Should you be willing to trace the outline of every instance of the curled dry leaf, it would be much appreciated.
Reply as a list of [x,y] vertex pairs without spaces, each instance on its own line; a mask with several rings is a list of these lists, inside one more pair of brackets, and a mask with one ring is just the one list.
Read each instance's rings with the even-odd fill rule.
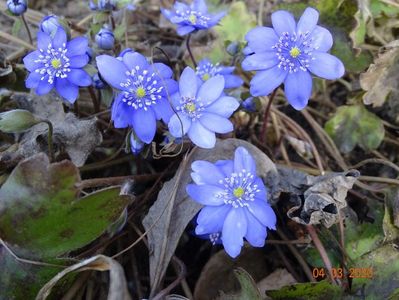
[[160,192],[156,201],[149,211],[143,222],[145,229],[149,231],[148,236],[150,251],[150,263],[151,293],[150,297],[154,295],[161,285],[163,277],[180,238],[187,225],[198,212],[201,208],[201,205],[189,199],[185,189],[187,184],[191,182],[191,163],[196,160],[205,160],[213,162],[224,159],[232,159],[235,149],[240,146],[245,147],[253,156],[256,162],[258,175],[266,180],[265,182],[268,187],[276,180],[277,172],[274,163],[262,152],[259,149],[245,141],[236,139],[227,139],[222,141],[218,141],[215,147],[212,150],[195,148],[182,162],[175,176],[165,184]]
[[63,278],[70,273],[75,272],[80,272],[88,270],[105,271],[110,271],[110,283],[108,295],[107,300],[130,300],[131,298],[128,291],[127,284],[124,272],[122,266],[115,260],[109,257],[102,255],[98,255],[93,257],[89,258],[67,268],[60,272],[55,276],[47,283],[43,286],[37,295],[35,300],[45,300],[50,294],[53,287]]
[[[83,165],[89,155],[102,141],[102,136],[96,125],[96,118],[81,120],[71,113],[65,114],[63,109],[62,102],[49,95],[39,96],[23,93],[16,93],[13,97],[20,107],[32,112],[36,117],[49,120],[54,125],[53,142],[59,150],[64,148],[74,164],[79,167]],[[37,153],[47,151],[47,137],[48,126],[45,124],[38,124],[22,136],[19,148],[15,155],[25,157],[29,157]]]
[[399,82],[398,76],[399,72],[399,40],[396,40],[383,47],[379,56],[375,61],[375,63],[370,66],[367,71],[360,76],[360,85],[366,92],[363,97],[364,103],[368,105],[371,104],[375,107],[382,106],[390,94],[394,93],[393,97],[398,98]]
[[290,200],[295,204],[287,213],[288,217],[297,222],[304,225],[317,224],[322,224],[328,227],[338,222],[339,211],[347,206],[346,198],[347,192],[353,185],[360,174],[356,169],[341,173],[334,173],[323,176],[311,176],[298,171],[285,168],[279,168],[281,187],[281,192],[285,192],[290,194]]

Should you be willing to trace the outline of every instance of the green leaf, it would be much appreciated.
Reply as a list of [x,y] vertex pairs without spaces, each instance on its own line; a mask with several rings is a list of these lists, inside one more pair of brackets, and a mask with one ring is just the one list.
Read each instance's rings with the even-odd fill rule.
[[116,40],[120,40],[125,37],[124,36],[126,30],[126,26],[125,24],[121,24],[117,26],[116,27],[114,31],[114,35]]
[[356,21],[356,24],[354,29],[349,34],[352,40],[354,49],[355,48],[359,48],[359,46],[363,44],[365,40],[366,34],[367,25],[369,22],[373,22],[373,18],[369,7],[369,0],[360,0],[362,1],[358,1],[358,10],[355,14],[354,17]]
[[82,247],[99,237],[110,225],[118,219],[129,200],[127,196],[119,196],[120,188],[105,189],[88,195],[78,200],[80,178],[77,167],[67,160],[49,165],[48,157],[43,154],[38,154],[20,163],[13,171],[0,190],[0,236],[18,256],[33,259],[47,259],[57,257]]
[[351,106],[343,106],[339,107],[333,118],[328,121],[325,125],[325,130],[333,139],[343,153],[348,153],[353,150],[356,145],[358,145],[365,150],[372,150],[378,148],[384,138],[385,130],[382,121],[374,114],[370,112],[362,105],[355,105]]
[[22,22],[20,18],[16,19],[15,20],[12,28],[12,32],[11,30],[13,36],[19,36],[20,31],[22,26]]
[[261,300],[262,298],[254,280],[243,268],[237,268],[234,272],[239,282],[241,287],[241,291],[239,297],[236,299],[244,300],[248,299],[255,300]]
[[331,284],[325,280],[315,283],[302,283],[284,287],[279,290],[267,291],[266,294],[273,299],[282,299],[286,300],[291,299],[305,299],[309,300],[330,299],[342,299],[343,290],[339,286]]

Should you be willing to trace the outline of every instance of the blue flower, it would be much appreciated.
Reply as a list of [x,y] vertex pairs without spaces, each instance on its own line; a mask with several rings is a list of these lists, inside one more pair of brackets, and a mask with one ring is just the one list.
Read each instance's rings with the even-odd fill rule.
[[210,15],[208,12],[207,7],[205,0],[194,0],[191,5],[187,5],[181,2],[177,1],[175,3],[172,10],[165,9],[161,8],[162,14],[170,21],[178,26],[177,33],[182,36],[192,32],[198,30],[208,29],[216,25],[224,17],[225,13],[224,11],[214,15]]
[[109,50],[113,49],[115,41],[114,35],[112,31],[107,28],[103,28],[96,34],[95,39],[97,44],[99,48],[105,50]]
[[134,135],[136,134],[131,133],[130,136],[130,147],[132,154],[136,156],[137,155],[142,151],[144,147],[144,143],[139,139]]
[[199,81],[193,69],[186,67],[183,72],[179,81],[179,91],[171,96],[171,101],[177,113],[172,116],[168,125],[170,133],[175,137],[181,137],[187,133],[192,142],[198,146],[204,148],[213,148],[216,142],[215,133],[227,133],[233,131],[233,125],[228,119],[239,106],[238,102],[235,98],[226,96],[223,93],[225,82],[223,76],[217,75],[203,83]]
[[311,95],[312,87],[312,79],[311,74],[327,79],[336,79],[342,77],[345,71],[344,66],[340,60],[326,52],[332,47],[333,41],[331,34],[328,30],[317,25],[319,14],[314,8],[307,8],[296,25],[293,15],[286,11],[277,11],[272,14],[272,20],[273,28],[263,27],[257,27],[251,30],[246,36],[248,47],[244,52],[253,52],[241,63],[244,70],[254,70],[259,71],[251,81],[250,93],[254,96],[264,96],[269,94],[284,81],[285,93],[288,101],[295,109],[300,110],[306,106]]
[[243,80],[238,76],[232,74],[235,68],[236,67],[228,67],[222,66],[218,64],[212,64],[209,59],[202,59],[198,64],[196,69],[196,73],[202,81],[206,81],[211,78],[217,75],[223,75],[225,82],[225,88],[235,88],[239,87],[243,84]]
[[18,16],[24,13],[27,9],[27,1],[25,0],[7,0],[7,4],[6,2],[8,8],[11,13]]
[[117,7],[117,1],[115,0],[94,0],[96,1],[91,0],[90,1],[89,5],[91,10],[107,11],[111,11],[116,9]]
[[26,68],[30,73],[26,80],[26,87],[34,89],[38,95],[43,95],[49,93],[54,87],[61,96],[73,104],[78,96],[79,90],[79,86],[88,86],[92,83],[91,78],[82,68],[87,64],[89,59],[86,53],[88,46],[87,38],[79,37],[67,42],[67,35],[60,26],[53,38],[49,35],[41,31],[37,32],[37,42],[38,50],[32,52],[25,56],[23,60]]
[[107,86],[105,82],[101,79],[98,73],[96,73],[92,76],[93,86],[97,89],[103,89]]
[[193,161],[191,176],[195,184],[187,185],[186,190],[189,196],[198,203],[204,205],[197,218],[196,235],[221,233],[221,239],[226,252],[233,258],[239,255],[245,239],[254,247],[263,247],[267,236],[267,228],[275,230],[276,222],[276,215],[267,201],[266,189],[261,178],[256,175],[256,166],[254,160],[248,151],[242,147],[238,147],[235,152],[234,160],[222,160],[212,163],[205,161]]
[[254,97],[248,97],[248,98],[244,100],[241,104],[242,107],[246,110],[250,112],[255,112],[257,109],[256,104],[254,100]]
[[59,21],[59,17],[58,17],[54,15],[50,15],[45,17],[44,17],[41,22],[39,27],[41,31],[53,37],[57,31],[58,28],[62,26]]
[[115,58],[108,55],[101,55],[96,58],[98,68],[102,78],[111,86],[120,91],[115,98],[112,107],[112,119],[116,128],[125,128],[131,126],[134,130],[136,135],[144,142],[148,144],[153,140],[156,130],[156,120],[162,119],[164,122],[168,122],[173,113],[173,111],[168,101],[168,95],[177,91],[177,83],[171,78],[173,74],[172,70],[167,66],[161,63],[155,63],[151,66],[144,56],[136,52],[128,51],[124,51],[122,56]]

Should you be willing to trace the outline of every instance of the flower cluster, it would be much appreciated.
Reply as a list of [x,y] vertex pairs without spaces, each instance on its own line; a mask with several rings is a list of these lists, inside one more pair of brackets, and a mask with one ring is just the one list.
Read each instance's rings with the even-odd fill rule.
[[191,174],[194,184],[187,185],[186,191],[193,200],[204,205],[197,218],[196,234],[201,235],[208,234],[214,244],[220,238],[226,251],[230,256],[235,257],[239,255],[245,239],[254,247],[264,247],[268,229],[276,229],[276,215],[267,201],[267,193],[261,178],[256,175],[256,165],[250,153],[244,147],[238,147],[235,152],[234,160],[222,160],[212,163],[205,161],[195,161],[192,165],[193,174]]
[[54,87],[61,96],[72,103],[77,99],[79,91],[79,86],[88,86],[92,83],[91,78],[82,68],[87,64],[89,59],[86,53],[88,46],[88,40],[83,37],[78,37],[68,42],[66,33],[62,27],[58,27],[54,37],[40,30],[37,35],[37,42],[38,50],[32,52],[23,58],[25,66],[30,73],[26,80],[26,87],[34,89],[38,95],[44,95],[51,91]]
[[217,75],[223,75],[225,82],[225,88],[227,89],[240,87],[243,83],[243,80],[239,76],[232,74],[235,68],[234,66],[229,67],[223,66],[218,63],[213,65],[209,59],[202,59],[198,64],[196,69],[196,73],[202,81],[206,81],[211,78]]
[[221,12],[214,15],[209,15],[205,0],[194,0],[190,6],[178,1],[177,0],[171,10],[161,8],[161,12],[168,20],[177,25],[177,33],[182,36],[190,33],[197,30],[201,30],[208,29],[216,25],[223,18],[226,13],[225,12]]
[[120,57],[116,58],[106,55],[101,55],[96,58],[98,68],[102,78],[110,85],[119,91],[112,105],[112,119],[116,128],[121,128],[132,127],[139,139],[148,144],[153,140],[156,130],[156,121],[161,119],[165,122],[168,122],[173,113],[166,95],[174,93],[177,89],[176,81],[171,78],[173,74],[172,70],[167,66],[161,63],[150,64],[144,56],[136,52],[129,50],[121,53]]
[[269,94],[282,83],[284,82],[285,93],[288,101],[295,109],[300,110],[306,106],[311,95],[312,87],[312,80],[311,73],[326,79],[336,79],[342,77],[345,71],[343,64],[339,59],[326,52],[332,47],[333,41],[331,34],[328,30],[317,25],[319,14],[314,8],[307,8],[297,24],[292,14],[286,11],[277,11],[272,14],[272,20],[273,28],[265,27],[258,27],[250,31],[246,36],[248,47],[245,52],[249,54],[242,63],[243,69],[247,71],[259,71],[251,81],[250,93],[254,96],[264,96]]
[[177,113],[172,116],[168,125],[170,133],[175,137],[183,137],[186,133],[193,143],[202,148],[214,148],[216,141],[215,133],[227,133],[233,131],[233,125],[228,119],[238,107],[239,103],[235,98],[224,95],[225,81],[222,75],[217,75],[209,79],[203,83],[197,80],[197,76],[192,68],[186,67],[183,72],[179,81],[179,91],[171,96],[172,103]]

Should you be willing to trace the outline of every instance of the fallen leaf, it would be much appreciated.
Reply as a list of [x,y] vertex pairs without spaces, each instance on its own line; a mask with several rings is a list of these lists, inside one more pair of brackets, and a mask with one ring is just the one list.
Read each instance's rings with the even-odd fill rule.
[[275,180],[277,173],[273,162],[262,152],[257,148],[249,143],[242,140],[234,139],[227,139],[222,141],[218,141],[214,149],[203,149],[195,148],[182,162],[175,176],[163,186],[156,201],[149,211],[143,222],[145,229],[149,231],[148,238],[150,250],[150,267],[151,289],[150,297],[154,295],[161,285],[164,275],[181,236],[187,225],[198,212],[202,208],[199,204],[189,198],[185,189],[187,184],[191,182],[191,163],[195,160],[206,160],[212,162],[223,159],[233,159],[234,152],[237,147],[242,146],[246,148],[253,156],[257,165],[257,174],[265,179],[267,185]]
[[257,287],[259,288],[260,292],[261,295],[265,295],[267,290],[273,290],[280,289],[285,286],[290,285],[297,283],[297,282],[294,278],[286,269],[280,268],[275,270],[270,274],[266,277],[257,283]]
[[84,260],[67,268],[60,272],[55,276],[47,283],[43,286],[37,295],[35,300],[45,300],[50,294],[53,287],[62,279],[67,275],[71,273],[80,272],[88,270],[105,271],[110,271],[110,285],[107,300],[129,300],[131,299],[130,295],[128,291],[127,284],[123,268],[117,261],[109,257],[102,255],[98,255]]

